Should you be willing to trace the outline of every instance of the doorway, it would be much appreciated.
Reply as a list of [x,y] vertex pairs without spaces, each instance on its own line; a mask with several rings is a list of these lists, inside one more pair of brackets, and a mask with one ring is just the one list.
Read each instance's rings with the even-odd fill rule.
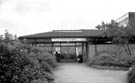
[[60,54],[60,58],[61,62],[77,62],[77,56],[82,55],[83,55],[83,48],[82,43],[58,43],[60,44],[56,43],[58,44],[53,44],[55,45],[54,50],[55,51],[56,51]]

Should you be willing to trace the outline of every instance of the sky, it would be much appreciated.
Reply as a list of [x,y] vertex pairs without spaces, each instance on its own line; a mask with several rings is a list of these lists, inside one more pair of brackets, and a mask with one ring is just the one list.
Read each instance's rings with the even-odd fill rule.
[[69,30],[88,29],[95,29],[95,27],[103,21],[106,22],[111,22],[109,21],[113,19],[115,20],[117,19],[128,12],[135,12],[135,4],[134,6],[135,1],[133,0],[0,0],[0,34],[2,34],[6,31],[4,30],[8,30],[8,32],[12,34],[16,34],[18,36],[33,34],[37,33],[46,32],[54,30]]

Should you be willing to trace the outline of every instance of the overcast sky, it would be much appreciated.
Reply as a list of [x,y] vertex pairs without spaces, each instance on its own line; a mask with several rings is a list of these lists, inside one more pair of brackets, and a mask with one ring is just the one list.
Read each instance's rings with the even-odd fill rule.
[[6,29],[11,33],[13,34],[17,34],[18,36],[32,34],[36,33],[45,32],[53,30],[65,30],[70,29],[74,30],[79,29],[94,29],[96,25],[100,24],[103,21],[108,22],[112,19],[116,19],[128,12],[135,12],[135,1],[133,0],[0,0],[0,34],[2,34],[4,33]]

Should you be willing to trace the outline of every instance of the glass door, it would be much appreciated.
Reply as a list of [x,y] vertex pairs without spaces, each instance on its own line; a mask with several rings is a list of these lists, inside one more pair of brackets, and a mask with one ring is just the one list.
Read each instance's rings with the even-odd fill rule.
[[61,53],[60,53],[61,55],[61,59],[75,59],[76,55],[75,57],[75,47],[73,46],[62,46],[61,49]]

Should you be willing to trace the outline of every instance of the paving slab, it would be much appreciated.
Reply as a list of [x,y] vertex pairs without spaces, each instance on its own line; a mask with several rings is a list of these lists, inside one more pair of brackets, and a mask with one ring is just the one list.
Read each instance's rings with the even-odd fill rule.
[[106,70],[102,70],[96,69],[89,67],[85,64],[71,63],[63,63],[59,64],[58,68],[54,71],[54,75],[55,79],[54,83],[126,83],[126,79],[127,73],[129,71],[120,71]]

